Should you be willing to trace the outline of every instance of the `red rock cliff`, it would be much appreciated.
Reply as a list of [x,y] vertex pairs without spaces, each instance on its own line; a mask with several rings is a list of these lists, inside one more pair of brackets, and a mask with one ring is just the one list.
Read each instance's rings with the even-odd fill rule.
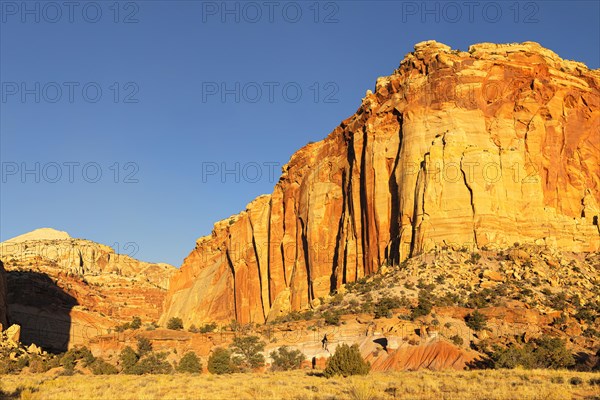
[[162,320],[179,315],[187,325],[213,321],[263,322],[270,316],[311,306],[311,302],[342,284],[378,270],[384,262],[397,262],[438,246],[506,246],[518,242],[535,242],[573,251],[598,250],[600,239],[598,224],[600,197],[600,70],[590,70],[581,63],[563,60],[551,51],[531,42],[507,45],[477,44],[464,53],[432,41],[418,44],[391,76],[377,79],[375,93],[368,92],[356,114],[341,123],[325,140],[305,146],[292,156],[272,194],[258,197],[241,213],[216,224],[211,235],[200,239],[177,273],[172,277]]

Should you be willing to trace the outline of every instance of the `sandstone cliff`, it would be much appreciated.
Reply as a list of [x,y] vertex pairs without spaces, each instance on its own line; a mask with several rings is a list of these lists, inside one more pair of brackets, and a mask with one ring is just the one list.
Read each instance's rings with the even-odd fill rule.
[[434,41],[419,43],[391,76],[378,78],[374,93],[369,91],[355,114],[341,123],[325,140],[305,146],[292,156],[272,194],[258,197],[241,213],[216,224],[211,235],[200,239],[177,273],[172,277],[162,320],[178,315],[188,325],[214,320],[262,323],[272,315],[309,307],[342,284],[374,272],[383,264],[397,264],[406,258],[439,247],[504,248],[516,242],[543,245],[576,252],[598,250],[600,242],[599,218],[600,188],[600,72],[575,61],[566,61],[535,43],[500,45],[485,43],[471,46],[468,52],[456,51]]

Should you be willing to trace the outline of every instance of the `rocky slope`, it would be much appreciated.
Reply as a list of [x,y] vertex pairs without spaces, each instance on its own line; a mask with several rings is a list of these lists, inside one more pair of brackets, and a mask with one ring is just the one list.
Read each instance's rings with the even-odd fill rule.
[[600,190],[600,72],[577,62],[564,60],[534,42],[500,45],[484,43],[471,46],[466,53],[432,41],[417,44],[391,76],[378,78],[374,92],[369,91],[355,114],[341,123],[325,140],[305,146],[292,156],[272,194],[258,197],[243,212],[216,224],[211,235],[199,239],[179,271],[172,277],[162,321],[178,315],[188,326],[212,320],[262,323],[272,316],[317,305],[319,298],[388,264],[396,265],[406,258],[445,246],[453,248],[504,248],[516,242],[548,246],[557,249],[581,252],[598,250],[600,243],[599,216]]
[[0,243],[0,257],[6,266],[8,282],[7,298],[9,319],[22,327],[21,339],[26,344],[35,343],[47,349],[64,350],[73,345],[87,343],[91,337],[106,333],[120,323],[131,321],[133,316],[138,316],[145,322],[157,321],[160,316],[170,277],[177,270],[171,265],[142,262],[123,254],[118,254],[110,247],[87,240],[71,238],[67,233],[44,228]]

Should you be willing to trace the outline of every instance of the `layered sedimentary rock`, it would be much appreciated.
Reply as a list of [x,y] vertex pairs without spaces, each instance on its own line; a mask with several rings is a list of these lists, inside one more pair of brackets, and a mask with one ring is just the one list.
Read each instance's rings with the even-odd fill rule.
[[[67,233],[43,228],[0,243],[0,257],[6,266],[8,286],[6,302],[10,321],[22,327],[21,341],[26,344],[35,343],[46,349],[64,351],[70,346],[84,344],[97,335],[105,334],[117,325],[138,316],[145,322],[156,321],[160,317],[170,277],[176,270],[172,265],[143,262],[117,252],[113,248],[87,240],[71,238]],[[133,254],[134,244],[130,243],[119,250]]]
[[308,307],[343,284],[374,272],[385,263],[397,264],[406,258],[438,247],[503,248],[516,242],[533,243],[571,251],[591,251],[599,249],[600,159],[600,72],[575,61],[566,61],[535,43],[499,45],[486,43],[471,46],[468,52],[456,51],[434,41],[419,43],[391,76],[378,78],[374,92],[369,91],[355,114],[341,123],[324,141],[307,145],[292,156],[272,194],[252,200],[245,211],[215,225],[211,235],[199,239],[179,271],[172,277],[162,321],[177,315],[188,325],[211,321],[262,322],[281,313]]

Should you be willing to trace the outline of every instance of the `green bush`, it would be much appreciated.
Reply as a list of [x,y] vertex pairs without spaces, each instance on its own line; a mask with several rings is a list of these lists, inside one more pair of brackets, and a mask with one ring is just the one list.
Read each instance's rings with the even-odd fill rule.
[[340,325],[341,311],[339,310],[326,310],[322,315],[326,324],[328,325],[332,325],[336,326]]
[[141,321],[140,317],[136,316],[134,316],[131,322],[127,323],[124,323],[115,327],[115,331],[120,332],[122,332],[129,329],[139,329],[141,326]]
[[583,384],[583,380],[579,377],[572,377],[569,381],[570,384],[573,385],[579,385]]
[[462,346],[464,342],[463,338],[458,335],[453,335],[455,336],[450,337],[450,339],[454,344],[458,346]]
[[137,354],[141,357],[150,352],[153,350],[151,341],[148,339],[144,337],[138,337],[137,346]]
[[131,330],[132,329],[138,329],[141,327],[142,323],[140,317],[136,316],[134,316],[131,323],[129,325]]
[[119,373],[116,367],[101,358],[96,358],[90,365],[91,370],[94,375],[113,375]]
[[150,353],[145,356],[138,361],[133,367],[131,371],[132,373],[137,375],[150,374],[167,374],[172,372],[172,367],[168,361],[166,361],[167,353]]
[[478,331],[479,331],[486,328],[486,324],[487,318],[481,313],[477,310],[474,311],[474,312],[470,314],[465,317],[465,322],[467,326],[473,330]]
[[202,370],[202,365],[197,355],[193,352],[188,352],[182,357],[177,366],[177,372],[184,373],[200,373]]
[[323,375],[328,378],[336,375],[340,375],[346,377],[352,375],[367,375],[370,369],[370,365],[361,356],[358,346],[354,343],[351,347],[346,344],[342,344],[336,348],[334,355],[329,358]]
[[570,351],[566,349],[565,342],[558,338],[543,336],[530,343],[521,346],[513,345],[503,349],[496,349],[491,355],[492,360],[495,368],[513,368],[520,366],[527,369],[540,368],[554,369],[567,368],[574,365],[575,361]]
[[261,341],[258,336],[235,336],[232,344],[230,348],[232,351],[232,360],[237,367],[244,371],[248,371],[260,367],[264,365],[264,357],[260,352],[264,351],[265,346],[265,342]]
[[200,332],[203,333],[207,333],[214,332],[217,327],[217,324],[215,323],[204,324],[200,329]]
[[546,336],[542,336],[533,342],[537,346],[534,352],[536,355],[538,368],[549,368],[553,369],[566,368],[574,365],[575,361],[571,352],[566,349],[564,341],[559,338]]
[[302,363],[305,359],[304,355],[301,351],[297,350],[290,350],[285,346],[281,346],[276,350],[270,353],[270,355],[273,361],[272,364],[271,369],[275,371],[286,371],[295,369],[299,369]]
[[207,368],[210,373],[219,375],[224,374],[229,374],[237,371],[235,366],[232,362],[231,357],[231,353],[229,350],[219,347],[214,349],[208,360]]
[[173,318],[170,318],[167,324],[167,329],[176,330],[182,330],[183,328],[183,323],[181,318],[175,317],[171,317]]
[[77,347],[71,349],[64,353],[60,360],[60,365],[67,371],[73,371],[77,361],[82,360],[84,366],[89,366],[95,359],[90,350],[86,347]]
[[391,318],[393,314],[392,311],[394,309],[409,305],[408,299],[404,298],[400,298],[397,296],[383,296],[378,301],[375,306],[375,318]]
[[120,356],[120,360],[123,373],[132,373],[133,368],[138,361],[139,357],[131,347],[127,346],[121,351]]
[[433,304],[430,293],[424,290],[420,290],[418,294],[418,305],[411,310],[411,317],[413,320],[421,316],[429,315],[433,307]]

